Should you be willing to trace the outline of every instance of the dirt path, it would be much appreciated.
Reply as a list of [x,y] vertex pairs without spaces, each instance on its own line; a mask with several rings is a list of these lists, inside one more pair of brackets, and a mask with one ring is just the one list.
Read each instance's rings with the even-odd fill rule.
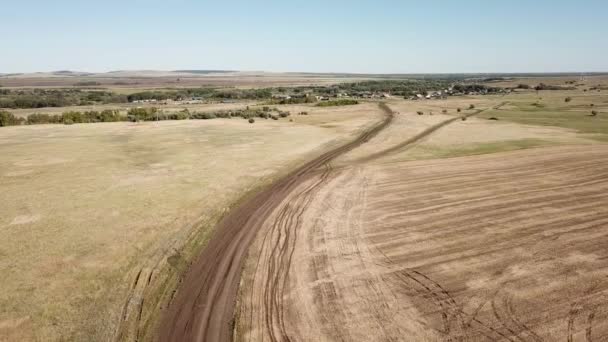
[[[406,149],[413,146],[418,142],[429,136],[440,129],[458,120],[466,119],[470,117],[475,116],[484,112],[489,109],[479,109],[474,112],[451,118],[429,127],[423,131],[405,140],[400,143],[385,149],[378,151],[356,161],[362,163],[368,162],[396,152],[402,152]],[[494,110],[499,109],[508,102],[504,102],[493,107]]]
[[[393,117],[392,111],[384,104],[379,105],[387,115],[384,120],[359,136],[356,140],[326,153],[306,164],[276,183],[243,202],[239,207],[228,214],[218,226],[214,235],[198,259],[191,266],[161,322],[158,336],[160,341],[232,341],[234,309],[243,262],[249,246],[254,239],[261,225],[293,190],[308,180],[322,167],[329,171],[329,162],[338,156],[349,151],[372,138],[390,124]],[[309,195],[322,182],[316,182],[299,201],[306,203]],[[294,218],[294,212],[285,212],[284,217]],[[283,253],[277,252],[281,258],[289,258]],[[275,280],[271,285],[275,286],[280,280]]]

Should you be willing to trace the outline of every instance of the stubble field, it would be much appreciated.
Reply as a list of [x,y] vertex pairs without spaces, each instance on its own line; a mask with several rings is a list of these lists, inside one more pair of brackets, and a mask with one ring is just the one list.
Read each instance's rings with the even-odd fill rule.
[[[415,103],[392,102],[388,105],[397,113],[391,125],[367,143],[339,158],[329,167],[291,193],[263,225],[251,249],[241,282],[235,334],[238,341],[600,341],[608,337],[606,302],[608,268],[606,251],[608,146],[600,142],[605,133],[601,125],[595,133],[570,126],[590,119],[583,110],[569,110],[568,125],[532,125],[520,123],[511,109],[537,95],[528,93],[496,98],[489,97]],[[457,120],[435,130],[443,121],[452,119],[450,112],[466,102],[476,103],[479,112],[465,121]],[[553,115],[563,109],[563,95],[577,96],[571,92],[546,95]],[[500,115],[498,120],[487,120],[489,115]],[[446,107],[449,114],[436,114]],[[595,95],[594,101],[604,101]]]

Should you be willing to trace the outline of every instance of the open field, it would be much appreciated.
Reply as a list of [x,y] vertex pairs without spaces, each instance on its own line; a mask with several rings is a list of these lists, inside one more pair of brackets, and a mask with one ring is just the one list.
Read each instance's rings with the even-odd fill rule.
[[[269,183],[295,166],[310,158],[347,141],[378,118],[377,105],[360,105],[348,112],[332,114],[330,110],[310,108],[309,115],[287,120],[259,120],[253,125],[242,119],[232,119],[96,124],[19,126],[0,129],[0,228],[1,235],[0,246],[0,337],[0,341],[81,341],[134,340],[154,323],[160,309],[171,296],[178,279],[208,239],[217,221],[243,195]],[[333,117],[334,125],[318,125],[316,121],[331,122]]]
[[[602,303],[605,262],[603,239],[608,131],[608,96],[603,92],[585,92],[582,86],[574,90],[540,91],[522,90],[506,95],[453,96],[446,99],[410,101],[395,97],[379,100],[363,100],[355,106],[317,107],[312,104],[275,106],[292,114],[277,121],[256,118],[254,125],[241,118],[128,123],[17,126],[0,128],[0,233],[0,272],[7,280],[0,283],[0,341],[73,340],[210,340],[283,341],[362,341],[405,340],[504,341],[602,340],[608,333]],[[75,108],[82,110],[122,109],[155,105],[112,104],[108,105],[10,110],[20,117],[34,112],[56,114]],[[214,111],[259,106],[261,102],[247,101],[235,103],[162,106],[166,110]],[[570,78],[540,79],[527,81],[561,85]],[[586,79],[593,84],[607,79]]]
[[[606,225],[608,145],[598,143],[584,132],[565,128],[532,126],[482,119],[490,110],[510,112],[495,101],[478,102],[480,119],[457,120],[433,132],[432,128],[451,117],[439,114],[417,116],[421,104],[390,103],[397,113],[391,124],[366,144],[336,159],[335,165],[302,182],[277,207],[263,224],[252,246],[241,281],[234,336],[239,341],[415,341],[600,341],[608,337],[607,311],[603,309],[606,292]],[[451,107],[456,103],[425,102],[423,106]],[[495,152],[548,145],[562,146],[510,152]],[[390,148],[419,135],[412,142],[397,149]],[[448,159],[414,160],[452,156]],[[434,153],[420,153],[432,147]],[[453,157],[486,153],[482,156]],[[468,151],[462,146],[477,146]]]
[[248,72],[231,71],[225,72],[193,73],[188,72],[132,71],[113,72],[93,74],[79,73],[44,73],[0,75],[0,86],[7,87],[42,87],[46,88],[78,86],[84,82],[92,82],[96,84],[88,88],[98,88],[122,90],[128,92],[134,90],[162,88],[171,87],[175,88],[188,87],[264,87],[285,86],[318,85],[333,84],[338,82],[363,80],[378,77],[373,75],[323,74],[288,73]]
[[604,340],[608,332],[607,313],[603,306],[607,290],[606,237],[606,173],[608,150],[605,145],[536,150],[484,156],[403,163],[382,163],[337,170],[321,179],[307,182],[275,212],[253,246],[241,286],[242,292],[238,310],[237,339],[249,341],[338,341],[377,341],[394,340],[430,341],[453,340],[478,341],[567,341]]

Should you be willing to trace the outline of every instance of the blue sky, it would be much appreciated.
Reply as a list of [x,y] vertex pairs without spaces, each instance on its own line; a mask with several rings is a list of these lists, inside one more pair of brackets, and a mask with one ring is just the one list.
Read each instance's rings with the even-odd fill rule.
[[181,0],[171,1],[115,0],[97,1],[39,0],[0,0],[2,15],[0,21],[0,72],[24,72],[62,70],[102,71],[132,69],[217,69],[283,71],[385,73],[510,72],[608,71],[608,0],[538,0],[384,1],[195,1]]

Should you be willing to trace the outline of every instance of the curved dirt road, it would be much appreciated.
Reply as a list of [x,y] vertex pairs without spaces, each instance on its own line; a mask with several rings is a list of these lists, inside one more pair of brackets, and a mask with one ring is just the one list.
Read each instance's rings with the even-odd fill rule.
[[[393,112],[382,102],[379,107],[386,113],[385,119],[370,129],[366,131],[353,141],[326,153],[306,164],[271,186],[246,200],[237,208],[229,213],[220,223],[208,245],[191,266],[160,324],[158,337],[159,341],[232,341],[234,309],[242,266],[249,246],[254,239],[261,225],[294,189],[317,173],[318,169],[325,166],[327,172],[331,160],[366,142],[390,124],[393,118]],[[310,192],[316,186],[312,185]]]

